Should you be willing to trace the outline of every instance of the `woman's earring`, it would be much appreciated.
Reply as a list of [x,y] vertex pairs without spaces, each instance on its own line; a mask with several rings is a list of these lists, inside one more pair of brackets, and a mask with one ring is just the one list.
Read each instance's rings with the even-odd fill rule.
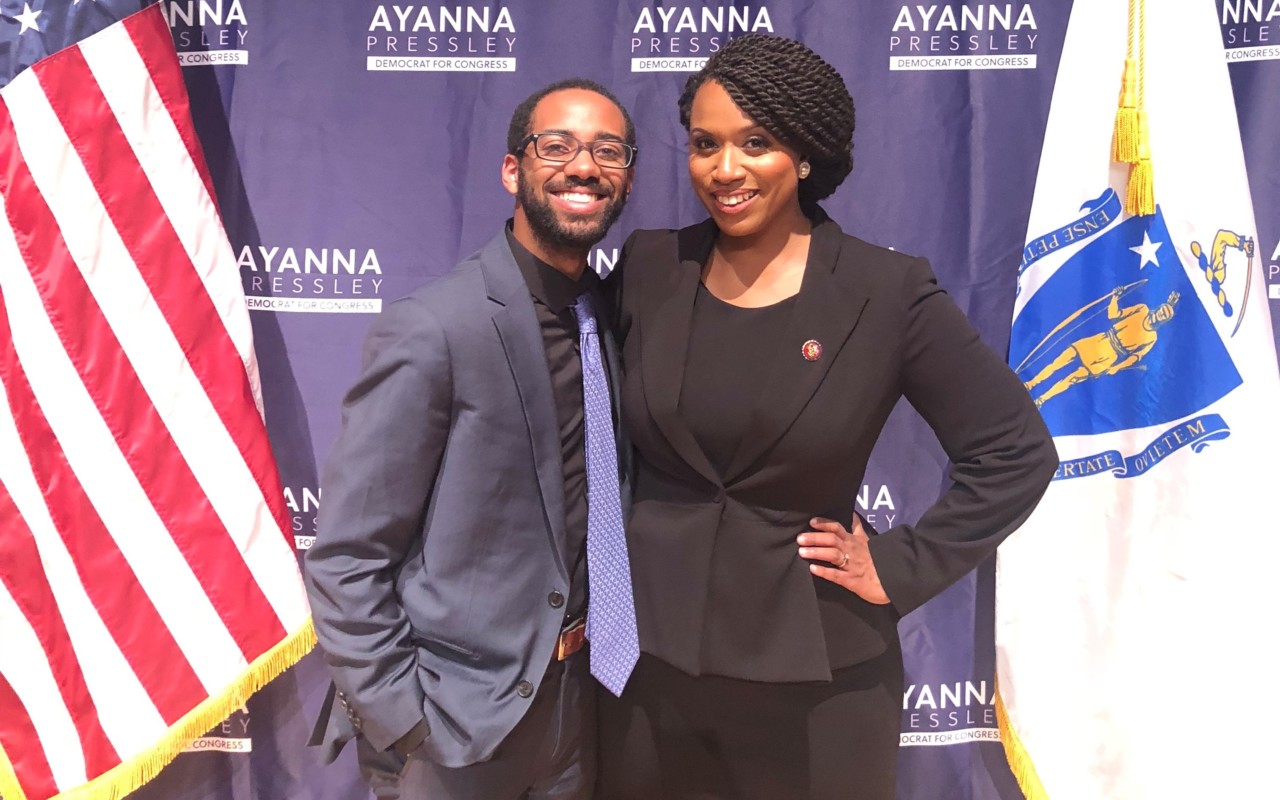
[[812,170],[808,161],[802,161],[799,166],[798,171],[798,177],[802,180],[807,178]]

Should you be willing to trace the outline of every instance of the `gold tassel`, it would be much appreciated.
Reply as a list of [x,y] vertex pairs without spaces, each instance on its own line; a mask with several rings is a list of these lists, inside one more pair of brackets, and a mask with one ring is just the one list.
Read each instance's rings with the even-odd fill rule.
[[1130,41],[1126,64],[1136,49],[1135,96],[1136,118],[1136,157],[1132,162],[1126,190],[1125,211],[1132,216],[1148,216],[1155,213],[1154,183],[1147,115],[1145,108],[1145,0],[1130,0],[1129,23]]
[[1132,216],[1148,216],[1154,214],[1156,210],[1154,195],[1153,172],[1150,154],[1148,125],[1146,112],[1138,112],[1138,158],[1131,168],[1126,191],[1125,211]]
[[1150,158],[1143,158],[1131,166],[1131,170],[1128,183],[1125,205],[1125,211],[1134,216],[1148,216],[1155,213],[1155,206],[1152,169]]
[[1136,106],[1136,74],[1137,66],[1134,59],[1126,58],[1124,68],[1120,98],[1114,125],[1111,157],[1114,162],[1133,163],[1137,161],[1138,124]]

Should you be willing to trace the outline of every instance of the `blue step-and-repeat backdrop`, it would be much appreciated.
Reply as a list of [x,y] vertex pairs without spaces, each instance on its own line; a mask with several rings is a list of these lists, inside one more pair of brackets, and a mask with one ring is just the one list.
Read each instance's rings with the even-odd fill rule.
[[[684,226],[705,216],[686,183],[685,143],[676,105],[685,78],[729,39],[752,31],[800,38],[844,75],[857,107],[853,174],[825,207],[846,230],[872,242],[929,258],[938,276],[992,347],[1004,352],[1046,120],[1071,6],[1070,0],[904,3],[897,0],[525,0],[392,4],[369,0],[181,0],[166,5],[199,129],[252,311],[270,435],[278,457],[298,551],[310,546],[323,498],[317,474],[338,433],[340,398],[355,376],[363,333],[382,306],[446,270],[493,235],[513,208],[498,179],[509,117],[517,102],[542,85],[569,76],[585,76],[613,88],[635,118],[641,155],[632,199],[620,222],[591,256],[594,267],[609,270],[626,235],[635,228]],[[903,703],[899,797],[905,800],[1019,799],[995,731],[991,569],[989,564],[901,622],[909,684]],[[367,797],[350,750],[328,768],[304,745],[327,684],[324,665],[315,652],[182,755],[135,797],[160,800],[345,800]],[[1280,4],[1255,0],[1217,0],[1218,19],[1235,93],[1258,225],[1257,255],[1266,273],[1273,318],[1280,321],[1280,46]],[[915,519],[935,499],[946,478],[946,459],[927,427],[905,405],[893,414],[858,498],[859,508],[877,529]]]

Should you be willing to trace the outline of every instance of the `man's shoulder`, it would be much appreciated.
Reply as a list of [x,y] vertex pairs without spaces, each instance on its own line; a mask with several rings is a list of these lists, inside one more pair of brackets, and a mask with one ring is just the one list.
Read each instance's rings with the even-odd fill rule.
[[[460,261],[448,271],[424,282],[391,305],[405,304],[414,308],[425,309],[446,317],[470,312],[489,297],[491,289],[487,272],[501,267],[495,248],[506,247],[505,238],[500,235]],[[512,258],[507,250],[507,259]]]
[[468,299],[485,299],[485,282],[479,263],[470,257],[456,265],[447,272],[429,279],[417,287],[399,301],[441,310],[446,310]]

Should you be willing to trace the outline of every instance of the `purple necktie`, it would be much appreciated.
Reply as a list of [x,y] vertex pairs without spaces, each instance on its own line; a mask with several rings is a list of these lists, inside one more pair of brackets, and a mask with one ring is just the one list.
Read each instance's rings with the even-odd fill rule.
[[588,509],[587,548],[589,602],[586,634],[590,642],[590,670],[600,683],[616,696],[620,695],[638,659],[639,649],[631,577],[620,498],[617,452],[612,419],[610,397],[596,321],[589,295],[582,294],[573,307],[579,327],[583,386]]

